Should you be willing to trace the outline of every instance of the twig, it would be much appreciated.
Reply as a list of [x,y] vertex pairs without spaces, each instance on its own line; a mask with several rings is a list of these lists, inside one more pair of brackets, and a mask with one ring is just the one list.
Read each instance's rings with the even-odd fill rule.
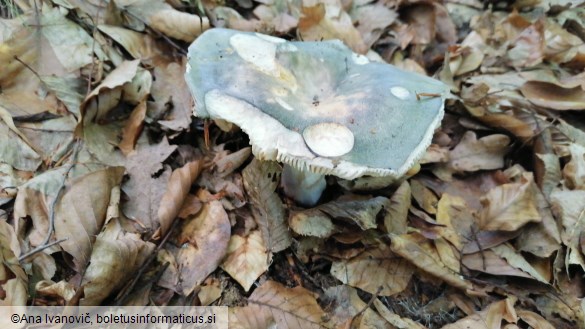
[[364,313],[367,309],[371,307],[375,299],[377,299],[380,292],[381,292],[382,288],[382,286],[379,286],[377,290],[373,295],[364,308],[358,312],[358,313],[353,316],[352,321],[357,318]]
[[74,150],[73,157],[71,163],[64,174],[62,180],[55,197],[51,203],[50,208],[49,225],[46,236],[42,243],[35,248],[31,250],[26,253],[19,256],[18,260],[21,262],[27,258],[49,247],[64,241],[68,238],[58,240],[54,242],[49,242],[52,236],[54,231],[55,215],[55,209],[57,201],[59,200],[64,189],[67,178],[69,174],[75,165],[80,146],[79,147],[80,143],[78,142]]

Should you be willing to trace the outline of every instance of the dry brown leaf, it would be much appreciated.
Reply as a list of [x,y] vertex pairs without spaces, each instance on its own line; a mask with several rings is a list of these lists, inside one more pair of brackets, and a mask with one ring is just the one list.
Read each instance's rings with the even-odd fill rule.
[[100,305],[101,302],[124,285],[128,279],[134,277],[135,273],[154,249],[155,245],[149,242],[143,241],[138,234],[134,234],[125,232],[117,220],[112,220],[107,224],[105,228],[97,237],[90,260],[90,264],[84,273],[82,283],[84,291],[84,298],[80,300],[80,305],[85,306]]
[[520,234],[516,240],[516,246],[518,250],[529,252],[539,257],[544,258],[550,257],[552,253],[558,250],[561,246],[561,239],[558,224],[553,216],[549,202],[534,182],[532,185],[532,192],[535,197],[537,208],[542,220],[538,223],[533,223],[526,226],[522,229]]
[[407,232],[407,224],[408,210],[411,205],[411,187],[405,179],[394,193],[389,201],[388,206],[385,208],[386,212],[384,216],[384,226],[387,233],[399,234],[403,234]]
[[356,21],[357,29],[360,33],[365,44],[369,48],[378,40],[386,28],[392,24],[398,17],[398,14],[394,11],[389,9],[381,3],[375,3],[373,4],[353,7],[350,13],[353,20]]
[[303,236],[310,236],[322,238],[328,238],[336,232],[335,226],[329,216],[317,209],[307,209],[300,211],[291,211],[289,217],[288,223],[290,228],[296,233]]
[[302,287],[288,288],[274,281],[267,281],[255,290],[248,299],[248,306],[230,309],[229,318],[229,322],[230,328],[240,329],[249,328],[256,328],[261,329],[273,327],[295,329],[319,329],[325,327],[330,327],[325,323],[326,315],[316,301],[315,296],[309,291]]
[[[8,125],[3,122],[0,122],[0,157],[2,161],[19,170],[31,171],[35,171],[41,163],[42,160],[38,153],[24,140]],[[0,117],[4,118],[4,114],[10,116],[8,112],[0,105]],[[15,129],[21,134],[19,130],[14,126]],[[9,122],[12,122],[11,116]]]
[[363,230],[375,228],[377,227],[376,218],[378,213],[389,204],[389,199],[382,197],[376,197],[363,200],[340,200],[334,201],[318,206],[317,209],[327,214],[334,219],[342,219],[356,224]]
[[269,262],[271,257],[268,253],[260,232],[257,230],[250,233],[248,236],[244,237],[234,234],[230,239],[226,256],[220,267],[223,269],[243,287],[245,291],[249,290],[258,277],[268,269]]
[[562,172],[564,177],[566,181],[566,185],[571,189],[578,189],[582,190],[585,189],[585,147],[575,143],[573,143],[569,146],[569,150],[571,155],[571,159],[564,167]]
[[136,32],[132,30],[116,26],[108,25],[97,25],[98,29],[120,44],[134,59],[147,60],[152,59],[153,57],[161,55],[161,51],[156,46],[153,39],[149,35]]
[[146,101],[142,101],[142,102],[138,104],[132,112],[123,129],[122,130],[122,139],[118,146],[124,155],[128,156],[127,155],[134,150],[134,146],[142,130],[144,123],[144,119],[146,115]]
[[[323,303],[327,305],[330,314],[332,313],[331,323],[335,323],[337,328],[345,328],[348,324],[355,328],[365,329],[368,328],[387,328],[388,326],[384,319],[368,306],[358,295],[358,290],[346,285],[338,285],[333,287],[326,289],[324,294]],[[377,298],[372,299],[377,300]]]
[[128,195],[129,201],[122,204],[122,209],[124,213],[128,218],[137,222],[139,226],[152,232],[157,229],[160,224],[158,213],[159,206],[166,189],[167,184],[171,174],[171,169],[167,166],[163,166],[162,162],[166,160],[176,149],[176,145],[169,145],[168,140],[164,138],[160,143],[152,145],[146,143],[142,144],[138,143],[136,147],[136,151],[128,156],[125,165],[129,178],[122,186],[122,190]]
[[536,201],[532,189],[533,178],[531,174],[525,172],[522,176],[519,182],[504,184],[491,189],[480,201],[483,207],[479,217],[479,227],[483,230],[490,230],[495,231],[499,230],[506,231],[514,231],[523,226],[529,222],[540,222],[542,219],[536,207]]
[[76,294],[76,290],[74,285],[65,281],[54,282],[49,280],[38,281],[35,287],[36,292],[38,296],[42,296],[50,300],[56,298],[61,301],[69,302]]
[[95,120],[102,119],[113,107],[117,105],[122,97],[122,88],[124,84],[131,82],[137,72],[138,66],[140,62],[138,59],[133,61],[124,61],[111,72],[85,99],[81,105],[81,113],[83,118],[82,122],[86,124]]
[[426,327],[410,319],[402,317],[392,312],[377,298],[373,302],[374,307],[378,312],[385,320],[396,328],[401,329],[425,329]]
[[516,310],[518,317],[521,319],[533,328],[538,329],[555,329],[554,326],[547,321],[541,316],[534,312],[522,309],[518,309],[520,310]]
[[378,249],[368,250],[353,258],[347,260],[333,261],[331,269],[331,274],[342,282],[370,293],[382,296],[389,296],[394,295],[404,290],[408,284],[414,271],[414,267],[403,259],[394,255],[386,247],[382,246]]
[[202,283],[210,273],[216,270],[219,265],[226,254],[230,237],[231,228],[228,216],[220,201],[212,201],[203,205],[200,212],[195,216],[186,220],[177,239],[181,247],[177,252],[176,258],[179,266],[181,280],[179,290],[186,296],[192,293],[194,289]]
[[[110,202],[111,190],[121,182],[124,171],[124,167],[109,167],[104,169],[102,166],[85,163],[74,167],[70,172],[61,197],[55,205],[54,234],[56,239],[67,239],[59,244],[65,251],[72,255],[76,270],[80,271],[84,269],[89,259],[95,237],[100,231],[105,221],[107,207]],[[34,247],[40,245],[44,240],[48,231],[49,219],[49,212],[54,199],[59,191],[64,177],[67,173],[68,166],[64,166],[35,177],[22,186],[15,202],[15,218],[31,217],[34,227],[28,236],[29,243]]]
[[205,17],[200,17],[196,15],[185,12],[178,11],[162,0],[136,0],[122,5],[123,10],[127,10],[130,14],[127,18],[131,20],[139,20],[134,24],[147,24],[152,28],[170,37],[187,42],[192,42],[196,37],[209,28],[209,20]]
[[460,289],[468,290],[472,289],[472,285],[461,277],[460,274],[454,272],[444,265],[439,258],[436,251],[432,250],[427,241],[419,235],[409,234],[404,234],[400,235],[391,235],[392,244],[391,245],[391,250],[409,261],[418,268],[427,273],[444,281],[450,285]]
[[301,8],[301,0],[276,0],[267,2],[256,7],[253,12],[267,27],[272,27],[277,33],[286,34],[292,29],[297,27],[299,20]]
[[555,216],[562,226],[561,233],[561,237],[563,242],[568,248],[565,261],[566,265],[577,264],[585,269],[585,260],[581,251],[582,249],[581,245],[582,233],[585,229],[585,203],[582,201],[585,200],[585,190],[568,191],[556,190],[550,196],[552,210]]
[[504,320],[508,323],[517,323],[517,316],[514,308],[513,307],[516,301],[516,297],[509,297],[506,299],[498,301],[491,304],[483,310],[468,316],[454,323],[446,325],[441,329],[461,329],[478,328],[495,329],[504,328],[502,322]]
[[3,269],[0,273],[0,281],[2,284],[0,290],[4,293],[0,299],[0,306],[4,306],[27,305],[28,295],[28,277],[19,263],[16,254],[20,254],[20,248],[16,234],[13,228],[4,220],[0,218],[0,261],[3,265]]
[[179,63],[170,63],[165,66],[161,65],[154,68],[154,81],[152,85],[152,96],[155,101],[153,105],[156,112],[161,113],[169,109],[169,105],[172,109],[169,114],[164,120],[160,120],[159,123],[173,130],[178,131],[189,128],[191,121],[193,103],[192,98],[183,76],[185,71],[186,59]]
[[522,94],[531,102],[536,105],[555,110],[581,110],[585,109],[585,90],[581,87],[564,88],[552,83],[537,81],[527,81],[521,88]]
[[437,223],[443,225],[439,230],[441,236],[448,241],[459,250],[462,249],[465,239],[471,235],[471,227],[474,221],[473,216],[468,205],[463,198],[451,195],[447,193],[443,193],[437,205],[437,213],[436,217]]
[[437,206],[438,198],[436,194],[424,185],[417,179],[412,179],[411,182],[412,197],[418,204],[423,210],[429,214],[433,215],[437,213]]
[[292,239],[286,223],[285,212],[282,202],[275,191],[280,181],[281,170],[276,162],[260,161],[254,158],[250,164],[242,171],[244,186],[251,203],[251,209],[255,220],[261,230],[263,240],[269,251],[275,253],[283,250],[290,246]]
[[161,199],[157,214],[160,226],[159,231],[154,236],[160,238],[164,237],[169,228],[171,227],[172,223],[179,212],[192,185],[197,178],[201,171],[203,166],[203,160],[197,160],[186,163],[184,166],[173,171],[168,182],[165,192]]
[[513,46],[505,53],[510,65],[516,68],[533,67],[542,62],[544,55],[545,38],[544,35],[544,23],[543,19],[539,19],[534,23],[528,26],[519,33],[510,43]]
[[450,160],[448,164],[450,168],[457,172],[485,170],[498,169],[503,167],[504,163],[504,157],[507,152],[510,139],[506,135],[496,134],[483,137],[478,140],[475,133],[471,131],[467,131],[463,136],[460,142],[450,153]]
[[349,15],[343,9],[339,1],[335,0],[327,4],[317,3],[312,6],[302,6],[302,15],[299,21],[297,32],[299,39],[306,41],[318,41],[336,39],[341,40],[354,51],[358,53],[365,54],[368,49],[357,29],[354,26]]

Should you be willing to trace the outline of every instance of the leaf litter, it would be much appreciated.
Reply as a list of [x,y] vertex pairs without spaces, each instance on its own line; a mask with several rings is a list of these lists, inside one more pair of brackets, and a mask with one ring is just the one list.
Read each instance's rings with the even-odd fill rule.
[[[14,10],[0,10],[0,255],[5,270],[0,273],[0,305],[104,305],[113,303],[175,305],[189,301],[194,305],[230,305],[230,325],[236,328],[485,328],[585,328],[582,275],[585,271],[585,136],[582,111],[585,107],[585,25],[583,5],[565,1],[389,1],[353,0],[198,2],[161,1],[111,1],[105,8],[89,1],[47,1],[32,7],[24,1],[8,1]],[[281,165],[252,158],[246,135],[222,122],[205,122],[191,116],[193,103],[183,78],[186,46],[210,26],[227,27],[306,41],[340,39],[355,51],[424,74],[433,74],[451,86],[454,95],[446,104],[447,114],[422,162],[422,171],[400,182],[362,179],[348,182],[330,176],[323,200],[313,208],[303,208],[286,198],[279,184]]]

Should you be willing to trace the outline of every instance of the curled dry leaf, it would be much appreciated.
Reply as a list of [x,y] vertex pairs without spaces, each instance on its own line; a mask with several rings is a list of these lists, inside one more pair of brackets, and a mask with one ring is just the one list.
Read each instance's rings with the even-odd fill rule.
[[378,40],[386,28],[392,24],[398,17],[396,11],[391,10],[381,3],[378,2],[373,4],[358,6],[354,6],[351,11],[350,14],[353,20],[357,22],[357,29],[360,33],[365,44],[369,48]]
[[86,124],[93,121],[103,118],[113,107],[117,105],[122,97],[122,88],[124,84],[132,81],[138,70],[139,60],[132,61],[124,61],[111,72],[85,99],[81,105],[82,123]]
[[536,105],[555,110],[581,110],[585,109],[585,91],[582,87],[578,86],[570,88],[564,88],[556,84],[538,81],[528,81],[521,87],[522,94],[531,102]]
[[223,269],[243,287],[245,291],[249,290],[258,277],[268,269],[269,261],[271,257],[267,252],[267,249],[259,231],[256,230],[250,233],[248,236],[244,237],[234,234],[230,239],[226,256],[220,267]]
[[248,299],[248,306],[234,308],[230,309],[229,318],[229,322],[230,328],[242,329],[247,328],[268,328],[275,325],[279,328],[300,329],[318,329],[329,327],[326,322],[326,315],[317,302],[314,295],[309,291],[302,287],[288,288],[274,281],[267,281],[256,289]]
[[532,187],[533,179],[531,174],[525,172],[522,176],[519,182],[504,184],[491,189],[485,196],[480,199],[483,208],[480,213],[479,220],[479,225],[482,230],[488,230],[495,231],[499,230],[506,231],[514,231],[523,226],[529,222],[541,222],[541,217],[536,207],[536,202]]
[[128,156],[127,155],[134,150],[134,146],[142,130],[144,123],[144,119],[146,115],[146,101],[141,101],[135,108],[132,112],[122,131],[122,139],[118,146],[124,155]]
[[377,294],[381,296],[390,296],[398,293],[404,290],[408,284],[414,271],[414,267],[404,259],[395,255],[384,246],[377,249],[368,250],[351,259],[347,260],[333,261],[331,269],[331,274],[342,282],[349,285],[363,290],[372,294]]
[[193,183],[199,175],[203,166],[203,160],[195,160],[184,165],[184,166],[173,171],[168,182],[165,192],[161,199],[157,214],[159,220],[160,228],[155,237],[163,237],[170,227],[173,221],[179,212],[186,198]]
[[128,279],[133,277],[143,263],[154,249],[155,245],[149,242],[143,241],[138,234],[129,233],[124,231],[117,220],[112,220],[107,225],[104,230],[97,236],[95,245],[91,256],[90,263],[83,275],[82,284],[84,287],[84,298],[80,300],[80,306],[86,306],[99,305],[102,301],[124,285]]
[[209,28],[209,20],[205,17],[200,17],[196,15],[176,10],[163,0],[158,0],[154,1],[148,0],[132,1],[123,6],[122,10],[127,10],[132,17],[128,19],[138,19],[137,25],[145,24],[169,37],[188,42],[192,42],[198,35]]
[[226,254],[230,238],[231,228],[227,213],[220,202],[215,200],[203,205],[199,213],[195,216],[186,220],[181,232],[177,238],[181,247],[178,251],[176,258],[179,265],[180,277],[180,291],[186,296],[192,293],[194,289],[202,283],[210,273],[212,273],[219,265]]

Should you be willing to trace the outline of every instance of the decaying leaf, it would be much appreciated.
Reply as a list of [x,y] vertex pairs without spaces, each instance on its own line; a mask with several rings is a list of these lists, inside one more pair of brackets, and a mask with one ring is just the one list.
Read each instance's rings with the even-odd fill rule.
[[275,162],[261,161],[254,159],[242,172],[246,192],[249,196],[252,208],[252,212],[257,223],[261,230],[264,242],[270,252],[278,252],[287,248],[292,242],[290,234],[286,225],[286,219],[283,205],[275,190],[280,181],[280,174],[281,170]]
[[109,222],[105,228],[97,237],[90,260],[90,264],[84,274],[82,282],[84,286],[84,298],[80,300],[80,305],[90,306],[91,305],[99,305],[105,298],[125,284],[127,279],[134,276],[135,272],[142,264],[154,249],[155,245],[149,242],[143,241],[138,234],[128,233],[124,231],[118,221],[114,220]]
[[249,306],[233,308],[230,310],[229,317],[230,327],[237,328],[267,328],[274,325],[285,328],[296,329],[314,328],[316,329],[326,327],[326,315],[316,301],[314,295],[303,287],[288,288],[274,281],[267,281],[254,291],[248,300]]
[[243,287],[247,292],[258,277],[268,269],[270,256],[267,252],[267,249],[259,231],[254,231],[244,238],[238,235],[233,235],[230,239],[226,255],[221,267]]
[[480,214],[479,223],[480,228],[484,230],[494,230],[514,231],[529,222],[537,222],[541,221],[541,217],[536,207],[536,201],[531,187],[532,181],[532,175],[528,174],[523,175],[519,182],[500,185],[490,190],[481,200],[483,208]]
[[179,212],[192,185],[201,171],[203,166],[203,160],[196,160],[187,163],[184,166],[173,171],[168,182],[166,190],[160,202],[157,214],[160,226],[157,236],[160,237],[164,236],[170,227],[173,221]]
[[354,287],[359,288],[372,294],[376,294],[382,296],[390,296],[398,293],[405,289],[414,271],[414,267],[402,258],[395,255],[387,248],[383,248],[368,250],[355,257],[348,260],[334,261],[331,268],[331,274],[344,283]]
[[418,268],[433,276],[434,276],[457,288],[466,290],[472,288],[471,283],[463,279],[459,274],[454,272],[443,264],[440,260],[438,254],[430,248],[429,243],[423,240],[420,235],[406,234],[401,235],[391,235],[392,242],[391,246],[391,250],[395,253],[408,260]]
[[207,278],[208,275],[215,270],[220,264],[227,252],[231,229],[228,216],[223,207],[219,201],[210,201],[209,203],[204,204],[200,212],[196,215],[186,220],[177,239],[181,247],[177,252],[176,258],[179,266],[180,276],[180,290],[184,295],[188,295]]

